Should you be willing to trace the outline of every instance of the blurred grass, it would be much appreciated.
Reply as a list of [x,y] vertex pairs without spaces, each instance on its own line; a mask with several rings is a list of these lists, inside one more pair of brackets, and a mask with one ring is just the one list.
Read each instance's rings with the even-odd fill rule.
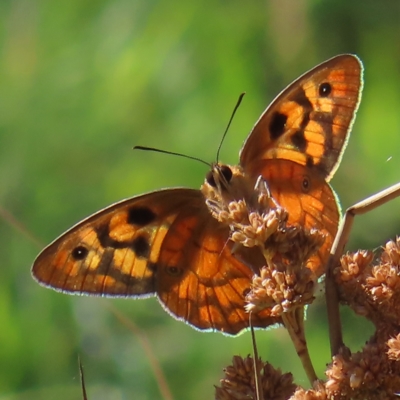
[[[239,147],[256,120],[275,95],[301,73],[328,58],[343,52],[357,53],[365,63],[365,92],[345,157],[332,183],[345,207],[399,180],[400,156],[400,3],[393,1],[283,1],[179,2],[111,0],[54,2],[47,0],[3,0],[0,5],[0,204],[45,243],[85,216],[113,202],[142,192],[170,186],[199,187],[206,171],[202,165],[187,160],[150,153],[131,152],[133,144],[153,146],[213,160],[224,128],[240,91],[248,92],[222,149],[222,161],[236,164]],[[81,398],[77,357],[79,353],[84,365],[89,399],[161,398],[148,362],[137,338],[104,307],[104,299],[65,296],[39,287],[30,277],[30,265],[40,249],[5,221],[0,219],[1,256],[0,289],[0,399],[53,398]],[[155,299],[143,301],[116,300],[111,302],[143,329],[153,346],[176,399],[212,399],[214,388],[233,355],[251,353],[249,333],[234,339],[214,333],[200,333],[166,315]],[[349,248],[375,248],[400,232],[399,200],[356,220]],[[257,333],[260,354],[275,365],[294,373],[299,384],[308,385],[285,331],[278,329]],[[321,375],[330,354],[322,299],[310,309],[307,324],[312,356]],[[368,336],[368,325],[346,312],[345,324],[352,344],[359,347]]]

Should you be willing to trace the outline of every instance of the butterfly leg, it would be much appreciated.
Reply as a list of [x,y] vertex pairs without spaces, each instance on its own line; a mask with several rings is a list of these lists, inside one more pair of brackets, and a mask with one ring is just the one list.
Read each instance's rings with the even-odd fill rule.
[[359,202],[347,209],[336,236],[333,244],[327,266],[326,274],[325,289],[329,328],[331,352],[332,356],[338,354],[340,349],[344,347],[339,310],[339,297],[334,278],[333,270],[338,263],[349,237],[355,216],[364,214],[400,196],[400,183],[394,185]]
[[254,189],[256,194],[257,192],[258,194],[258,203],[263,205],[264,201],[262,200],[266,200],[270,203],[269,206],[277,208],[281,207],[272,195],[267,181],[260,175],[257,179]]
[[260,175],[257,179],[254,189],[255,191],[266,195],[269,197],[271,197],[270,189],[269,189],[267,181]]

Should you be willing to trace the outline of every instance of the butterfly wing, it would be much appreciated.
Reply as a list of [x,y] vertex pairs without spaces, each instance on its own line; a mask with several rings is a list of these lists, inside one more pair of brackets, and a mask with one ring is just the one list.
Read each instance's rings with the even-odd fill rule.
[[[158,295],[161,302],[170,313],[179,318],[202,330],[216,330],[229,334],[236,334],[249,326],[249,317],[244,308],[244,298],[250,288],[252,273],[251,269],[238,260],[232,253],[231,247],[232,243],[228,241],[229,233],[228,227],[220,223],[209,214],[202,199],[202,208],[204,212],[191,215],[183,213],[178,216],[164,240],[159,259],[158,280]],[[253,325],[257,327],[264,327],[277,322],[276,318],[270,318],[268,311],[252,317]]]
[[165,190],[136,197],[115,204],[83,220],[45,248],[35,261],[32,270],[33,276],[41,283],[64,292],[118,296],[143,296],[154,294],[156,290],[156,282],[155,265],[158,261],[163,240],[180,209],[184,207],[190,207],[191,202],[199,203],[199,196],[196,191],[186,190]]
[[[233,256],[228,245],[229,230],[210,215],[200,191],[188,189],[168,189],[139,196],[113,205],[82,221],[45,248],[35,261],[32,270],[33,275],[41,284],[63,292],[117,297],[116,296],[137,298],[157,295],[164,308],[174,316],[201,330],[216,330],[234,335],[248,326],[248,315],[244,310],[244,293],[250,288],[251,270]],[[254,326],[262,326],[275,322],[265,313],[254,318]]]
[[316,228],[325,235],[325,241],[318,253],[309,261],[309,265],[318,275],[322,274],[338,225],[340,213],[336,197],[328,182],[336,170],[346,145],[351,127],[360,99],[362,87],[362,64],[355,55],[340,55],[321,64],[297,79],[277,97],[261,116],[250,134],[241,151],[240,162],[246,173],[254,177],[262,175],[267,182],[273,196],[289,213],[289,224],[297,224],[307,229]]
[[329,184],[318,174],[314,174],[313,170],[291,161],[274,159],[276,160],[260,160],[258,167],[259,172],[266,180],[272,196],[278,203],[288,211],[288,225],[299,225],[308,230],[315,229],[324,235],[325,239],[317,254],[309,258],[307,266],[311,269],[319,276],[323,274],[325,265],[337,230],[340,213],[336,196]]
[[362,86],[362,63],[355,55],[346,54],[337,56],[319,65],[303,75],[282,91],[260,117],[242,148],[240,156],[240,163],[247,170],[256,170],[252,163],[257,163],[261,159],[284,159],[293,161],[304,166],[311,167],[318,172],[328,181],[334,173],[347,143],[350,129],[360,101]]

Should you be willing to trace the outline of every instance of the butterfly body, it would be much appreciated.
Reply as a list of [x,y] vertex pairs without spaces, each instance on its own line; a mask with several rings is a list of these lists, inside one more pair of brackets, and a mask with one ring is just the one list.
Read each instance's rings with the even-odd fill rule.
[[[45,248],[35,261],[32,270],[33,275],[41,284],[63,292],[107,296],[140,297],[157,296],[166,310],[174,316],[201,330],[215,330],[234,335],[248,327],[248,315],[244,309],[244,297],[249,289],[252,276],[264,263],[261,251],[237,246],[231,241],[232,227],[213,214],[214,205],[228,206],[235,201],[243,201],[252,210],[263,212],[258,201],[260,193],[259,183],[275,203],[287,211],[287,223],[321,231],[325,239],[317,254],[310,259],[309,266],[319,277],[323,272],[326,260],[337,229],[340,213],[335,195],[328,182],[340,161],[359,100],[362,84],[362,65],[356,56],[342,55],[329,60],[302,76],[279,95],[259,119],[242,148],[239,166],[230,166],[219,163],[214,164],[200,190],[181,188],[166,189],[134,197],[115,204],[80,222]],[[264,327],[280,321],[265,311],[254,315],[254,327]]]

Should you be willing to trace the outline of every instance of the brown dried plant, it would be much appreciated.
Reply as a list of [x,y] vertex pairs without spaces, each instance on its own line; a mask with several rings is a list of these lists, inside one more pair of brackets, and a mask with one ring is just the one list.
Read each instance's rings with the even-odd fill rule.
[[[259,201],[264,212],[248,211],[244,202],[232,203],[225,209],[220,209],[214,204],[214,212],[231,222],[232,240],[247,247],[260,246],[267,261],[263,269],[253,277],[252,291],[246,297],[248,312],[268,308],[273,316],[278,317],[289,333],[312,385],[311,389],[295,386],[291,373],[284,373],[258,358],[234,356],[232,365],[224,369],[225,375],[215,393],[216,400],[269,399],[283,400],[346,399],[398,399],[400,393],[400,238],[387,242],[378,258],[371,251],[363,250],[345,254],[338,260],[348,236],[354,215],[363,213],[392,199],[400,194],[399,184],[354,206],[347,211],[333,247],[328,265],[327,292],[335,294],[328,301],[328,313],[331,312],[330,327],[332,358],[325,372],[325,379],[317,379],[309,357],[303,328],[304,306],[312,302],[318,277],[307,266],[308,259],[318,251],[324,239],[318,232],[306,230],[299,226],[286,226],[287,213],[264,192],[260,192]],[[355,313],[368,319],[375,325],[376,331],[360,351],[353,353],[342,343],[338,303],[349,306]]]

